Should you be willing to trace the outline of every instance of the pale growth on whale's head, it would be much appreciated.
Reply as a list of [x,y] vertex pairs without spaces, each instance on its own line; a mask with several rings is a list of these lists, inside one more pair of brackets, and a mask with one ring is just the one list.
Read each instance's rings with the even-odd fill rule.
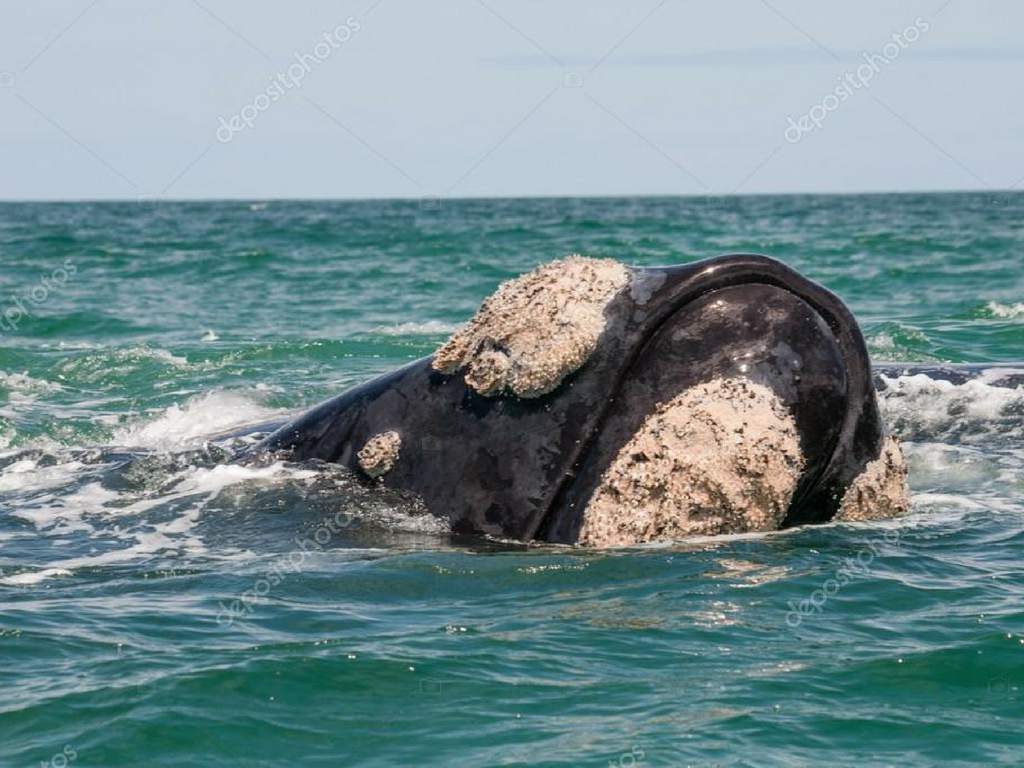
[[361,469],[371,478],[377,478],[389,472],[394,466],[398,459],[401,445],[401,437],[397,431],[388,431],[374,435],[369,439],[356,455]]
[[627,546],[647,542],[672,540],[695,535],[711,535],[774,530],[780,528],[805,465],[794,418],[775,393],[767,387],[742,379],[718,379],[690,388],[658,407],[645,421],[608,466],[584,513],[584,521],[578,540],[581,545],[600,547]]
[[901,445],[897,439],[891,436],[886,438],[878,458],[866,465],[844,494],[839,510],[834,519],[838,521],[857,521],[887,518],[906,514],[910,508],[907,478],[908,472]]
[[481,395],[494,396],[509,393],[526,398],[540,396],[554,390],[564,378],[581,367],[594,351],[605,326],[604,311],[611,300],[629,281],[629,270],[612,259],[596,259],[574,255],[541,266],[526,274],[502,284],[481,306],[474,317],[438,350],[432,366],[441,373],[452,374],[464,369],[466,384]]

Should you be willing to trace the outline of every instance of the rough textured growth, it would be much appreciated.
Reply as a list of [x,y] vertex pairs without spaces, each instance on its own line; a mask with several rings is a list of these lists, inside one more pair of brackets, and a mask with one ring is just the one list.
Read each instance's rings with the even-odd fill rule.
[[718,379],[686,390],[651,414],[609,466],[585,511],[579,544],[601,547],[620,546],[699,535],[712,535],[777,529],[785,515],[805,462],[792,415],[769,388],[740,379]]
[[857,521],[886,518],[906,514],[910,508],[907,478],[908,471],[901,446],[897,439],[891,436],[886,438],[879,457],[868,464],[847,490],[843,497],[835,521]]
[[504,283],[481,306],[475,316],[437,351],[433,363],[434,369],[450,375],[464,368],[466,384],[482,395],[489,396],[511,393],[524,398],[540,396],[554,390],[564,378],[582,366],[594,350],[605,325],[604,311],[609,302],[628,282],[628,269],[611,259],[593,259],[575,255],[539,267],[524,275]]
[[357,454],[359,465],[366,474],[372,478],[380,477],[392,469],[399,456],[401,441],[400,435],[394,431],[388,431],[372,436]]

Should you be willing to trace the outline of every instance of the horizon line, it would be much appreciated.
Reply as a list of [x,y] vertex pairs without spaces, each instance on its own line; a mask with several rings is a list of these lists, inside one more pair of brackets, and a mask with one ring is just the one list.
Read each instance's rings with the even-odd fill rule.
[[401,202],[422,203],[426,201],[449,202],[574,199],[585,200],[656,199],[718,199],[764,197],[842,197],[976,194],[983,195],[1024,194],[1024,188],[1014,187],[984,189],[964,188],[814,192],[678,193],[493,195],[473,195],[452,197],[424,195],[419,196],[335,197],[325,196],[239,197],[175,197],[139,196],[135,197],[27,198],[0,198],[0,204],[66,204],[89,203],[193,203],[238,202]]

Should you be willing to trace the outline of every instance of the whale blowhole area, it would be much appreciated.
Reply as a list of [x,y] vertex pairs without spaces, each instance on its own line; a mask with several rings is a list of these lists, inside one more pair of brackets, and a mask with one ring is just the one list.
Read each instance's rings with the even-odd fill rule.
[[360,468],[371,478],[375,479],[384,475],[393,468],[398,459],[401,446],[401,437],[397,431],[386,431],[372,436],[357,453],[357,457]]
[[907,480],[908,470],[901,444],[897,438],[888,435],[884,441],[879,457],[868,463],[863,470],[854,480],[844,494],[835,521],[849,522],[880,519],[904,515],[910,511],[909,489]]
[[604,312],[609,303],[629,282],[629,269],[617,261],[573,255],[540,266],[528,273],[503,283],[482,304],[472,319],[449,338],[436,352],[432,365],[435,370],[450,375],[464,369],[465,384],[482,396],[510,394],[523,398],[539,397],[552,391],[569,375],[580,368],[595,350],[606,323]]
[[578,544],[593,547],[618,547],[687,537],[776,530],[781,525],[805,465],[794,416],[770,388],[747,380],[724,378],[693,386],[656,408],[619,452],[604,472],[586,508]]

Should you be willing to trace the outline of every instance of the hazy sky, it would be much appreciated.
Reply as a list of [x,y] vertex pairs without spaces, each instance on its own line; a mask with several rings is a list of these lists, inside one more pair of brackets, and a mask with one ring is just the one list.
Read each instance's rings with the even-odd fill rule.
[[733,193],[1011,188],[1024,186],[1024,4],[1016,0],[860,0],[854,4],[804,0],[468,0],[269,3],[252,0],[41,0],[3,4],[0,41],[0,198],[402,197]]

